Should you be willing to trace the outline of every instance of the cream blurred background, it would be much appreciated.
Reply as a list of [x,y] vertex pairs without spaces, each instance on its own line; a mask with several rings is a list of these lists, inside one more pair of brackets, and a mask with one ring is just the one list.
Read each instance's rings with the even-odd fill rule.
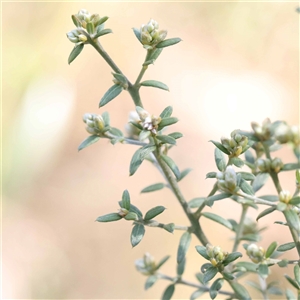
[[[150,184],[163,181],[158,173],[145,162],[133,177],[128,177],[129,163],[135,147],[127,145],[111,145],[103,140],[79,153],[76,146],[87,137],[81,117],[86,112],[100,113],[106,110],[110,112],[112,125],[123,129],[130,111],[134,108],[128,94],[123,92],[120,97],[102,109],[98,109],[99,100],[112,83],[111,70],[94,50],[87,46],[79,57],[69,66],[66,61],[73,46],[64,35],[74,28],[70,16],[82,8],[110,17],[106,24],[115,33],[101,38],[102,44],[124,73],[133,81],[139,72],[145,53],[132,31],[131,27],[137,27],[153,18],[159,22],[162,29],[168,29],[168,37],[181,37],[184,42],[164,50],[159,59],[149,69],[144,78],[162,81],[169,86],[170,92],[145,88],[141,91],[146,110],[158,115],[165,106],[172,105],[180,122],[173,127],[185,134],[171,154],[181,169],[192,166],[193,172],[180,184],[187,199],[207,195],[214,181],[204,180],[206,172],[215,170],[213,159],[213,145],[207,141],[230,135],[231,131],[238,128],[249,130],[251,121],[262,122],[267,116],[272,120],[285,119],[291,124],[299,124],[299,16],[296,12],[297,3],[183,3],[138,3],[130,2],[67,3],[25,3],[2,3],[3,107],[3,138],[2,249],[3,299],[158,299],[168,283],[160,280],[149,291],[142,290],[146,278],[135,270],[134,261],[148,251],[158,260],[169,253],[172,257],[162,270],[169,275],[174,276],[177,247],[181,232],[172,235],[164,231],[148,228],[142,243],[132,250],[129,241],[131,225],[123,221],[107,224],[94,223],[95,219],[100,215],[116,211],[123,190],[127,188],[130,192],[132,201],[144,212],[159,204],[168,208],[158,220],[184,225],[188,223],[175,199],[168,190],[142,195],[139,190]],[[229,251],[231,234],[225,229],[208,221],[204,225],[213,243]],[[185,279],[195,281],[194,276],[203,262],[198,254],[191,250],[188,255]],[[221,202],[213,207],[215,213],[222,212],[226,218],[239,218],[240,208],[232,202]],[[176,290],[174,298],[187,299],[194,290],[180,285]],[[290,242],[288,231],[274,226],[279,243]],[[285,189],[294,190],[294,180],[292,175],[286,177],[283,185]],[[266,232],[260,245],[267,247],[276,234]],[[280,151],[285,162],[295,161],[290,149]],[[262,227],[275,219],[265,218],[258,222]],[[268,188],[262,194],[274,192],[272,185],[268,183]],[[274,271],[271,279],[279,279]],[[257,211],[249,210],[254,218]],[[198,244],[194,239],[191,248]]]

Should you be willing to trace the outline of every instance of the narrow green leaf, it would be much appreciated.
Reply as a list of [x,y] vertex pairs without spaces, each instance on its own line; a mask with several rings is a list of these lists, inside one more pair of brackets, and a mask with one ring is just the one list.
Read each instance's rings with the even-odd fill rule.
[[175,139],[179,139],[179,138],[183,137],[183,134],[179,132],[173,132],[175,133],[171,133],[167,135]]
[[135,206],[131,204],[130,206],[130,210],[128,211],[136,213],[141,219],[143,216],[142,212]]
[[161,206],[157,206],[149,210],[146,214],[144,218],[145,221],[151,220],[152,219],[163,212],[165,209],[165,207]]
[[161,183],[158,183],[151,185],[144,188],[141,192],[142,193],[147,193],[163,189],[165,186],[165,184]]
[[254,192],[256,192],[263,187],[269,178],[269,174],[267,173],[260,173],[256,175],[256,177],[252,183],[252,187]]
[[132,230],[131,237],[131,243],[132,247],[134,247],[139,244],[143,237],[145,233],[145,230],[144,225],[140,224],[135,224]]
[[211,286],[209,290],[209,292],[211,299],[215,299],[218,294],[218,291],[222,288],[224,281],[224,279],[222,278],[218,278],[220,279],[215,280]]
[[249,150],[248,150],[243,154],[245,154],[245,158],[248,163],[253,164],[255,163],[255,159],[251,151]]
[[169,157],[165,155],[161,155],[161,157],[168,166],[172,171],[177,179],[180,178],[180,172],[177,166],[173,160]]
[[204,275],[205,274],[203,274],[199,272],[200,273],[196,273],[195,275],[197,279],[200,283],[204,285],[204,280],[203,282]]
[[122,208],[124,208],[128,210],[130,209],[130,196],[128,190],[124,190],[123,194],[122,195]]
[[197,208],[203,205],[206,199],[207,198],[202,197],[200,198],[195,198],[189,201],[188,204],[190,208]]
[[237,172],[237,174],[241,174],[241,177],[245,180],[249,181],[253,181],[255,178],[255,177],[252,173],[244,172]]
[[156,149],[155,146],[148,145],[141,148],[140,148],[134,153],[130,163],[130,169],[129,171],[131,177],[134,173],[135,173],[142,163],[143,161],[146,157],[148,155]]
[[80,44],[76,46],[72,49],[72,50],[68,58],[68,64],[69,64],[73,61],[74,61],[76,57],[80,54],[84,47],[84,44]]
[[283,294],[280,288],[275,286],[271,286],[271,287],[267,289],[267,292],[272,295],[281,295]]
[[269,273],[269,269],[267,265],[265,264],[259,264],[258,269],[258,274],[264,279],[266,279],[268,277]]
[[231,197],[233,195],[229,193],[219,193],[221,194],[214,195],[207,198],[207,201],[216,201]]
[[232,230],[232,226],[230,222],[222,217],[216,214],[215,214],[208,212],[203,212],[202,215],[203,216],[222,225],[226,227],[231,230]]
[[220,149],[216,148],[215,147],[214,156],[216,165],[218,169],[218,170],[222,172],[225,171],[226,167],[226,163],[225,156],[224,156],[222,151]]
[[92,22],[88,22],[86,26],[86,29],[87,31],[90,35],[94,33],[95,27],[94,29],[94,24]]
[[162,298],[162,300],[170,300],[172,297],[174,293],[175,289],[175,285],[173,284],[172,284],[168,286],[164,292]]
[[285,274],[284,276],[292,286],[296,288],[298,290],[300,289],[300,285],[293,279],[289,276]]
[[179,38],[170,38],[172,39],[167,39],[162,41],[156,45],[156,48],[163,48],[174,45],[180,42],[182,40]]
[[300,170],[296,170],[295,174],[296,176],[296,180],[299,184],[300,182]]
[[153,87],[161,89],[168,91],[169,91],[169,89],[167,85],[159,81],[153,80],[147,80],[140,83],[141,86],[152,87]]
[[257,265],[251,262],[237,262],[235,265],[236,267],[240,269],[244,269],[246,271],[256,273],[257,271]]
[[209,178],[216,178],[217,173],[215,172],[210,172],[206,174],[206,179]]
[[161,53],[163,49],[164,48],[154,48],[156,49],[148,50],[146,61],[143,64],[143,66],[150,65],[148,64],[153,64],[157,58],[158,58]]
[[285,209],[283,213],[284,213],[286,220],[289,226],[290,226],[295,229],[299,234],[300,230],[300,222],[299,217],[295,211],[290,209]]
[[249,195],[254,195],[254,191],[251,185],[250,185],[243,179],[241,179],[240,185],[239,185],[243,192]]
[[110,133],[115,136],[119,137],[123,137],[123,135],[122,131],[117,128],[111,127],[109,130]]
[[71,16],[73,22],[76,27],[80,27],[81,26],[79,21],[77,17],[74,15]]
[[117,221],[123,218],[117,213],[111,213],[106,215],[101,216],[96,219],[97,222],[110,222]]
[[284,171],[296,170],[300,168],[300,163],[287,163],[289,164],[284,164],[281,170]]
[[116,84],[109,88],[109,89],[104,95],[100,101],[99,106],[100,107],[104,106],[105,105],[109,102],[115,98],[122,92],[123,88],[121,85],[117,84]]
[[261,218],[271,213],[275,210],[276,210],[276,206],[272,206],[264,210],[257,216],[256,221],[257,221]]
[[135,35],[140,42],[141,43],[142,43],[141,38],[140,30],[136,28],[132,28]]
[[199,289],[200,290],[196,290],[195,293],[194,291],[190,297],[190,300],[194,300],[198,298],[206,292],[207,291],[203,290]]
[[108,29],[104,29],[100,31],[98,31],[94,34],[93,38],[95,39],[101,36],[112,33],[112,30],[107,28]]
[[210,281],[211,279],[215,277],[215,276],[218,272],[218,268],[217,268],[213,266],[212,266],[208,268],[207,267],[205,274],[204,272],[204,276],[203,280],[205,284],[206,283]]
[[223,271],[222,274],[224,278],[224,279],[229,280],[234,280],[236,277],[230,273],[226,272]]
[[239,299],[247,300],[251,300],[251,298],[248,292],[242,285],[237,282],[232,282],[234,281],[228,283],[230,284],[230,285],[234,291],[237,295]]
[[234,158],[231,158],[231,162],[237,167],[242,168],[240,167],[244,166],[244,163],[240,158],[236,157],[232,157]]
[[293,197],[289,202],[289,204],[296,205],[300,204],[300,198],[298,195],[297,197]]
[[255,282],[251,281],[247,281],[245,282],[256,290],[260,292],[261,293],[262,293],[262,289],[261,289],[260,285]]
[[223,265],[226,266],[230,263],[241,257],[242,257],[242,253],[238,252],[232,252],[234,253],[230,253],[223,262]]
[[296,298],[294,294],[291,290],[287,289],[286,288],[286,293],[285,293],[287,300],[295,300]]
[[265,253],[266,258],[272,257],[271,256],[277,247],[277,242],[273,241],[275,242],[272,242],[269,246],[266,251],[266,255]]
[[158,130],[162,130],[161,129],[167,126],[169,126],[178,122],[178,119],[175,117],[165,117],[167,118],[163,118],[159,124],[158,126]]
[[178,250],[177,253],[177,263],[179,264],[185,257],[187,251],[190,245],[191,239],[191,234],[189,232],[185,232],[181,237],[179,244]]
[[242,235],[240,239],[241,240],[256,242],[257,242],[261,239],[260,238],[259,234],[244,234],[246,235]]
[[156,268],[157,271],[170,257],[168,254],[167,256],[163,257],[157,265]]
[[206,251],[206,247],[204,246],[197,246],[195,247],[197,252],[203,257],[207,260],[210,260],[210,258],[207,253]]
[[161,118],[164,119],[162,118],[167,118],[171,116],[173,111],[173,108],[170,106],[169,106],[165,108],[160,115]]
[[294,273],[295,279],[299,286],[300,288],[300,269],[299,265],[295,265],[294,268]]
[[178,264],[177,265],[177,274],[178,276],[182,276],[183,272],[184,273],[186,261],[186,258],[185,258]]
[[230,152],[220,143],[216,141],[210,140],[210,142],[211,142],[219,149],[224,153],[228,155],[230,155]]
[[162,142],[167,144],[176,145],[176,141],[173,137],[166,135],[156,135],[156,138]]
[[186,168],[188,169],[184,169],[184,170],[180,172],[180,176],[177,180],[177,182],[181,181],[185,176],[189,174],[192,170],[191,168]]
[[124,218],[124,219],[132,221],[135,221],[139,219],[137,214],[134,212],[128,212],[128,213]]
[[145,290],[147,290],[152,287],[157,280],[158,280],[158,276],[156,275],[152,275],[148,277],[145,283],[145,287],[144,285]]
[[295,247],[295,243],[293,242],[289,242],[291,243],[287,243],[280,245],[277,249],[277,251],[282,252],[283,252],[293,249]]
[[78,150],[79,151],[97,142],[100,138],[100,137],[96,135],[92,135],[87,138],[79,145]]

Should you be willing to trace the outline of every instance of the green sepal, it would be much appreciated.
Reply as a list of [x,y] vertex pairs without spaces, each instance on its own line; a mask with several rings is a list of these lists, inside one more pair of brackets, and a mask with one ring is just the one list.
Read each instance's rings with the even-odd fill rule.
[[112,30],[107,28],[108,29],[105,29],[98,31],[93,35],[93,39],[95,39],[101,36],[112,33]]
[[151,220],[152,219],[163,212],[166,208],[162,206],[157,206],[153,208],[148,211],[145,215],[144,220],[147,221]]
[[207,260],[210,260],[210,258],[207,253],[206,251],[206,247],[202,246],[197,246],[195,247],[197,252],[203,257]]
[[158,130],[160,130],[167,126],[169,126],[174,124],[178,122],[178,119],[175,117],[165,117],[167,118],[163,118],[159,124],[158,126]]
[[230,263],[241,257],[242,257],[242,253],[238,252],[233,252],[229,254],[223,262],[222,264],[225,266],[226,266]]
[[129,221],[137,221],[139,219],[138,215],[134,212],[128,212],[128,214],[123,218]]
[[121,207],[127,209],[129,212],[130,208],[130,196],[128,190],[124,190],[122,196]]
[[204,274],[203,280],[205,284],[211,280],[211,279],[215,277],[215,276],[218,272],[218,268],[214,267],[215,266],[211,266],[207,268]]
[[156,138],[163,143],[174,145],[176,145],[176,141],[173,137],[166,135],[156,135]]
[[140,83],[141,86],[152,87],[158,88],[164,90],[169,91],[169,89],[167,85],[159,81],[153,80],[147,80]]
[[273,254],[277,247],[277,242],[273,241],[275,242],[272,242],[269,246],[266,251],[265,257],[267,258],[271,257],[272,253]]
[[117,84],[116,84],[109,88],[108,90],[104,95],[100,101],[99,106],[100,107],[104,106],[105,105],[115,98],[122,92],[123,88],[121,85]]
[[164,292],[162,296],[162,300],[170,300],[172,297],[174,293],[175,289],[175,286],[176,285],[172,284],[168,286]]
[[290,243],[286,243],[279,246],[276,251],[283,252],[293,249],[295,247],[295,243],[293,242],[288,242]]
[[147,290],[153,286],[155,282],[159,279],[157,275],[152,275],[148,277],[145,283],[144,289]]
[[258,268],[257,270],[259,275],[264,279],[266,279],[268,277],[269,273],[269,269],[267,265],[265,264],[259,264]]
[[180,172],[180,175],[178,179],[177,178],[177,182],[181,181],[185,176],[189,174],[192,170],[191,168],[186,168],[188,169],[184,169],[184,170]]
[[84,47],[84,44],[80,44],[76,46],[72,49],[72,50],[68,58],[68,64],[69,64],[80,54]]
[[165,108],[160,115],[161,118],[164,119],[162,118],[167,118],[171,116],[173,111],[173,108],[170,106],[169,106]]
[[271,213],[276,210],[276,206],[272,206],[274,207],[270,207],[261,212],[257,217],[256,220],[257,221],[261,218]]
[[228,155],[230,155],[230,152],[220,143],[216,141],[210,140],[210,142],[211,142],[219,149],[224,153]]
[[181,237],[179,244],[178,250],[177,253],[177,263],[179,264],[185,257],[187,251],[190,245],[191,239],[191,234],[189,232],[185,232]]
[[132,230],[131,237],[131,243],[132,247],[134,247],[140,243],[145,233],[145,229],[144,225],[140,224],[135,224]]
[[117,213],[109,213],[111,214],[102,215],[104,216],[100,216],[95,220],[98,222],[110,222],[117,221],[123,218]]
[[269,174],[267,173],[260,173],[256,175],[256,177],[252,183],[252,187],[254,192],[256,192],[263,187],[269,178]]
[[92,135],[90,136],[83,141],[78,147],[78,151],[79,151],[97,142],[100,138],[100,137],[96,135]]
[[226,163],[225,156],[224,156],[222,151],[220,149],[216,148],[215,147],[214,156],[216,165],[219,171],[224,172],[226,168]]
[[222,288],[224,281],[224,279],[222,278],[218,278],[218,279],[214,281],[209,290],[209,292],[211,299],[215,299],[218,294],[218,291]]
[[231,230],[233,229],[232,226],[232,225],[229,221],[218,215],[213,213],[207,212],[203,212],[202,215],[203,216],[207,218],[224,226]]
[[165,155],[161,155],[161,157],[164,161],[174,174],[176,178],[176,179],[180,178],[180,172],[177,166],[173,160],[169,157]]
[[141,192],[142,193],[147,193],[160,190],[164,188],[165,186],[165,184],[161,183],[155,183],[157,184],[153,184],[144,188]]
[[87,31],[90,35],[94,33],[95,27],[94,29],[94,24],[92,22],[88,22],[86,26],[86,29]]
[[177,274],[178,276],[182,276],[183,272],[184,273],[186,261],[186,258],[185,258],[178,264],[177,265]]
[[181,40],[181,38],[170,38],[172,39],[167,39],[162,41],[156,45],[156,48],[163,48],[174,45],[180,42]]

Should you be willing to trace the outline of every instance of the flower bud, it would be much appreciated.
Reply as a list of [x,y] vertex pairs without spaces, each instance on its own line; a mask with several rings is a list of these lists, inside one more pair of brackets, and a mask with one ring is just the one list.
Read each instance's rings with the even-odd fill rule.
[[118,211],[118,213],[121,217],[125,217],[129,212],[128,210],[124,208],[120,208]]
[[279,195],[279,199],[282,203],[283,202],[287,204],[289,203],[290,199],[292,199],[292,196],[290,192],[286,190],[282,190]]
[[270,170],[271,165],[271,161],[268,159],[259,159],[256,161],[256,165],[258,169],[262,172],[268,173]]
[[98,115],[94,117],[94,121],[95,125],[96,126],[98,130],[102,131],[104,129],[105,125],[104,121],[102,117],[103,116]]
[[271,163],[271,167],[273,171],[277,173],[282,169],[283,165],[283,163],[281,159],[279,158],[274,158]]
[[256,244],[250,244],[248,247],[246,252],[250,259],[255,263],[259,263],[264,261],[265,259],[265,251],[262,247],[258,247]]
[[146,121],[144,120],[148,117],[150,117],[150,115],[147,111],[142,108],[138,106],[137,105],[136,110],[139,116],[142,121]]
[[232,166],[228,166],[226,169],[225,174],[225,181],[227,186],[230,191],[234,191],[236,187],[237,182],[237,178],[236,173]]

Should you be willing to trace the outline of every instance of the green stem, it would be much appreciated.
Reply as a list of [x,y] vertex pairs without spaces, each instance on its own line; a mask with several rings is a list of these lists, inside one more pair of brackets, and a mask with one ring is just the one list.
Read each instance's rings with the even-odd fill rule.
[[135,106],[139,106],[143,108],[143,103],[142,105],[141,99],[139,93],[139,87],[134,86],[136,85],[129,84],[128,89],[128,91],[132,98],[134,102]]
[[236,234],[233,248],[232,252],[236,252],[237,251],[241,236],[243,231],[245,218],[246,217],[246,213],[248,209],[249,206],[247,205],[242,205],[242,211],[238,228]]
[[136,88],[139,84],[142,78],[148,67],[146,64],[145,66],[143,66],[138,76],[138,79],[137,77],[135,84],[134,82],[134,86],[136,86]]
[[257,197],[247,194],[241,191],[239,191],[235,194],[238,196],[240,196],[254,201],[255,204],[261,204],[271,206],[277,206],[272,202],[267,200],[261,199]]

